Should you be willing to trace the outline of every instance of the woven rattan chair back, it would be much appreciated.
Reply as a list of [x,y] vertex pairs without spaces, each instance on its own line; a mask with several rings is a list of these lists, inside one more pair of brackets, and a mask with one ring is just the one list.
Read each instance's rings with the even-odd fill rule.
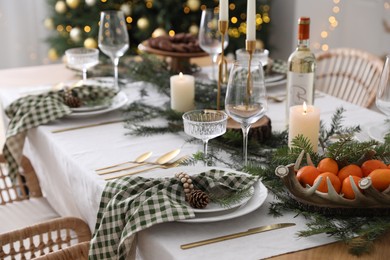
[[63,260],[67,259],[78,260],[87,260],[88,258],[90,244],[89,240],[88,242],[83,242],[64,249],[62,249],[58,251],[50,253],[41,257],[36,258],[35,260]]
[[[0,259],[31,259],[43,256],[52,252],[56,252],[63,249],[70,247],[82,242],[88,242],[91,238],[91,233],[87,224],[82,219],[71,217],[67,217],[63,218],[59,218],[32,226],[0,234]],[[80,253],[85,252],[84,248]],[[68,259],[66,258],[57,258],[60,259]],[[76,258],[67,258],[70,259],[78,259]]]
[[317,63],[316,78],[316,89],[354,104],[365,107],[369,107],[374,103],[375,99],[376,91],[383,65],[383,61],[377,56],[361,50],[346,48],[337,48],[326,52],[317,53],[316,56]]
[[17,174],[15,180],[10,180],[8,173],[8,167],[3,155],[0,155],[0,205],[5,205],[5,204],[28,199],[31,197],[42,197],[42,193],[40,188],[38,179],[29,159],[23,155],[20,173]]

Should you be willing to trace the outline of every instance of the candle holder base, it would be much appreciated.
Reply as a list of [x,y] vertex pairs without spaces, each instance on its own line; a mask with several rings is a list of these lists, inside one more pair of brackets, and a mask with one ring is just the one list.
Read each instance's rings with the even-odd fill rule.
[[[272,129],[270,117],[264,116],[263,117],[251,125],[248,136],[248,139],[253,139],[259,142],[262,142],[268,139],[272,136]],[[232,118],[228,118],[227,126],[227,130],[228,129],[242,133],[241,126],[238,122],[234,121]]]

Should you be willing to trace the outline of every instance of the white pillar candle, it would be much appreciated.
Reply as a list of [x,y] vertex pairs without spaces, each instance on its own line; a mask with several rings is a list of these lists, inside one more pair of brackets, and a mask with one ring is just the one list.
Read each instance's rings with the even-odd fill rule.
[[220,0],[219,3],[219,20],[222,21],[228,21],[229,18],[228,13],[228,0]]
[[181,73],[178,75],[171,76],[170,83],[171,109],[175,110],[179,112],[186,112],[192,110],[195,106],[194,102],[195,96],[195,81],[193,76],[189,75],[185,75]]
[[294,138],[299,135],[303,135],[304,137],[308,139],[312,146],[315,153],[318,149],[318,143],[320,123],[320,110],[312,106],[306,106],[306,102],[302,105],[299,105],[290,107],[289,124],[288,146],[291,147],[291,143]]
[[247,19],[246,23],[247,27],[247,31],[246,40],[249,41],[255,41],[256,39],[256,32],[255,34],[256,28],[256,0],[248,0],[247,3]]

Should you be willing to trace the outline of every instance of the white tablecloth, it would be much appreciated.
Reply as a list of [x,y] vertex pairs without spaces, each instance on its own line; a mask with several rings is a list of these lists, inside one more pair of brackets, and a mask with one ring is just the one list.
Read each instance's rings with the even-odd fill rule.
[[[120,115],[118,111],[98,116],[78,118],[65,118],[29,131],[24,153],[31,159],[39,177],[41,186],[50,203],[62,216],[71,215],[80,217],[87,221],[93,231],[101,193],[104,187],[105,181],[95,173],[94,169],[133,159],[147,151],[153,151],[152,161],[165,152],[180,148],[182,155],[191,154],[202,149],[201,143],[195,144],[186,143],[187,136],[183,133],[179,134],[170,134],[142,137],[127,135],[128,131],[121,123],[110,124],[60,133],[51,133],[52,130],[112,120]],[[138,237],[139,257],[146,259],[240,259],[245,255],[245,259],[259,259],[329,243],[335,241],[324,234],[306,238],[298,238],[295,232],[305,229],[305,221],[303,217],[287,214],[279,218],[274,218],[268,215],[268,204],[273,198],[271,193],[264,204],[257,210],[245,216],[219,222],[190,224],[186,223],[168,223],[160,224],[141,232]],[[379,113],[356,106],[326,95],[321,94],[314,104],[321,109],[321,118],[329,127],[331,117],[338,106],[346,109],[344,125],[366,125],[373,122],[381,124],[385,117]],[[180,249],[181,244],[246,230],[246,229],[281,222],[295,222],[296,226],[249,236],[187,250]],[[285,104],[270,101],[268,115],[272,122],[273,130],[282,130],[285,126]],[[28,88],[1,89],[1,100],[5,106],[26,91],[32,91]],[[127,85],[126,92],[132,101],[140,98],[138,90],[142,83],[135,83]],[[149,91],[148,101],[155,105],[164,103],[167,99]],[[268,92],[273,95],[284,91],[284,87],[271,87]],[[146,177],[158,176],[161,169],[142,174]]]

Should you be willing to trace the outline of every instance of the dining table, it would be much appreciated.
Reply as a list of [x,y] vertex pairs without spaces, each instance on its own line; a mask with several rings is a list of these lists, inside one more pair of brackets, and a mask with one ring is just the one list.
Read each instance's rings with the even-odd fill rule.
[[[36,171],[44,195],[55,210],[62,216],[76,216],[86,221],[93,233],[95,227],[100,200],[106,183],[105,177],[110,175],[99,175],[95,170],[111,165],[133,160],[139,156],[148,152],[153,152],[148,162],[155,162],[161,155],[171,151],[179,151],[178,158],[182,156],[190,156],[202,150],[202,142],[189,142],[190,137],[183,132],[159,134],[145,136],[131,134],[131,127],[137,124],[124,126],[123,117],[123,109],[132,102],[142,100],[155,106],[162,106],[169,101],[169,97],[160,95],[150,83],[128,81],[122,89],[123,96],[118,106],[113,109],[107,109],[103,112],[72,114],[29,130],[23,152],[31,161]],[[375,241],[373,251],[369,254],[359,258],[348,253],[348,245],[324,233],[307,237],[298,237],[297,232],[305,229],[307,221],[304,217],[291,212],[276,218],[269,214],[270,203],[275,200],[275,196],[260,183],[255,192],[261,198],[251,202],[251,197],[245,210],[228,210],[223,214],[209,214],[202,217],[158,224],[137,233],[137,259],[322,259],[387,259],[390,255],[390,233]],[[63,64],[52,64],[39,66],[0,70],[0,98],[3,109],[20,97],[49,90],[61,82],[72,82],[80,79],[80,75],[69,69]],[[361,126],[362,130],[358,138],[365,140],[370,139],[370,127],[384,122],[386,116],[371,109],[363,108],[317,91],[314,105],[320,109],[321,120],[325,126],[329,126],[336,109],[342,106],[345,110],[343,122],[345,126]],[[285,81],[280,81],[280,84],[267,85],[268,103],[267,117],[271,119],[272,131],[282,131],[286,128],[285,115]],[[253,228],[278,223],[294,223],[292,226],[183,250],[180,245],[243,231]],[[223,165],[205,167],[203,163],[166,169],[158,168],[138,174],[146,178],[171,177],[179,171],[201,172],[213,168],[234,171]],[[165,124],[163,117],[141,123],[147,125]],[[8,123],[7,117],[3,115],[3,136]],[[147,96],[142,95],[144,88],[149,92]],[[143,169],[150,166],[145,165],[135,169]]]

